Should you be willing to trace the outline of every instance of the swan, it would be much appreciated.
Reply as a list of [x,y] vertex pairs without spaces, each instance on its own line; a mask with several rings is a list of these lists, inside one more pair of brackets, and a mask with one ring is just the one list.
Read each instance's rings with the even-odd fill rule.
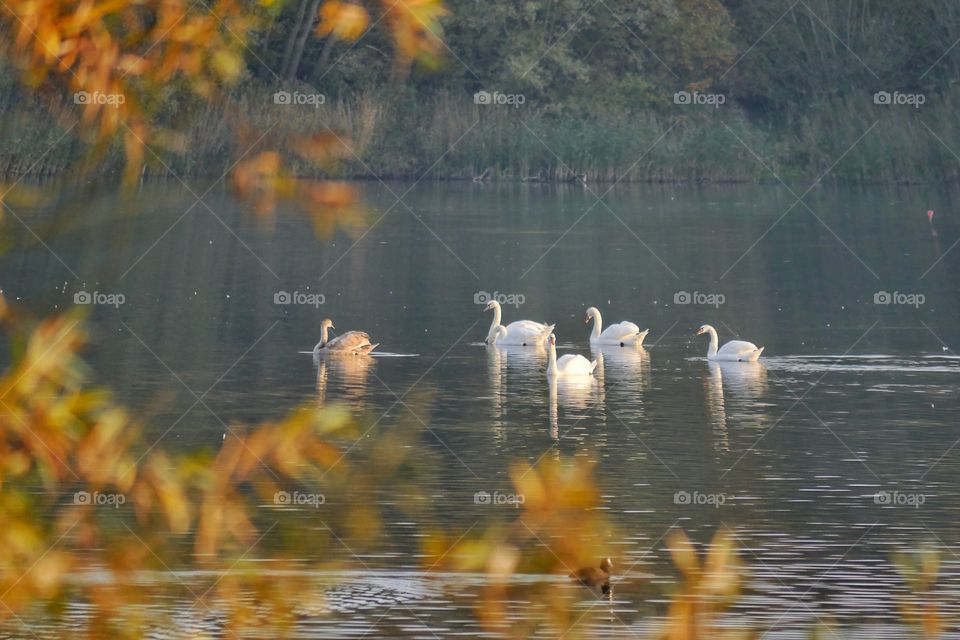
[[602,330],[602,319],[599,310],[595,307],[590,307],[586,312],[584,323],[588,324],[592,318],[594,324],[590,339],[591,345],[603,344],[607,345],[632,346],[642,346],[643,341],[648,333],[648,329],[641,332],[638,326],[631,322],[625,321],[613,324]]
[[542,345],[556,325],[549,325],[527,320],[514,321],[505,327],[500,325],[502,314],[500,303],[495,300],[490,300],[483,311],[494,310],[493,319],[485,343],[492,344],[531,346]]
[[556,338],[552,333],[549,337],[549,358],[547,372],[548,378],[580,376],[590,376],[598,364],[596,360],[592,362],[583,356],[578,354],[566,354],[558,360],[556,354]]
[[706,359],[716,361],[727,361],[754,362],[758,360],[764,348],[745,341],[735,340],[728,342],[718,349],[718,336],[716,330],[710,325],[703,325],[698,330],[696,335],[707,333],[711,336]]
[[328,330],[335,328],[331,319],[327,318],[321,322],[321,339],[314,348],[313,352],[315,356],[325,353],[331,353],[361,355],[368,354],[376,348],[380,343],[371,344],[368,333],[360,331],[348,331],[328,341]]

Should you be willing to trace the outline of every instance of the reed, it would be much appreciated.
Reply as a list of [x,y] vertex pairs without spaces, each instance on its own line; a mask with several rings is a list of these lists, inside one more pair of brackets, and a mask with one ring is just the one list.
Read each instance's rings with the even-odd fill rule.
[[[873,105],[871,94],[834,100],[796,114],[779,114],[776,120],[748,113],[735,105],[634,110],[615,105],[596,105],[588,115],[555,104],[476,105],[472,95],[443,91],[425,97],[411,87],[388,87],[326,97],[322,106],[275,104],[273,87],[249,83],[207,103],[191,105],[171,100],[156,110],[156,123],[178,133],[168,149],[155,149],[163,162],[148,155],[147,175],[220,176],[246,151],[270,148],[286,152],[299,175],[359,178],[405,178],[564,181],[739,182],[776,181],[776,177],[810,182],[818,178],[846,183],[953,182],[960,179],[960,131],[953,116],[959,90],[929,98],[920,109],[899,105]],[[25,94],[7,79],[3,84],[0,172],[8,176],[46,176],[82,170],[94,174],[111,174],[123,169],[122,147],[115,143],[93,148],[69,128],[80,112],[62,97]],[[331,128],[349,148],[337,165],[316,167],[292,154],[291,138]],[[316,93],[310,86],[288,88],[289,92]],[[265,137],[236,135],[245,131],[267,131]]]

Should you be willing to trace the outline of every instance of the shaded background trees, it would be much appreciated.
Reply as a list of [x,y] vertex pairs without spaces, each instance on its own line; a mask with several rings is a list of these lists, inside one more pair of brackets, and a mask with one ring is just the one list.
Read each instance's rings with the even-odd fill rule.
[[[596,179],[746,180],[770,177],[762,168],[740,166],[750,155],[727,127],[779,173],[815,178],[875,122],[883,123],[871,142],[858,147],[835,177],[848,180],[955,180],[958,164],[946,147],[960,147],[952,116],[960,54],[960,7],[950,0],[921,0],[909,4],[890,0],[532,0],[524,3],[420,0],[358,3],[312,0],[238,3],[257,19],[229,44],[242,56],[242,66],[221,65],[235,85],[213,102],[189,100],[183,88],[173,84],[151,107],[150,123],[177,124],[185,134],[185,147],[164,161],[180,173],[217,173],[229,165],[232,134],[217,125],[227,104],[247,120],[303,132],[328,126],[349,136],[352,151],[338,169],[347,175],[418,176],[444,154],[432,173],[436,177],[543,175],[559,179],[577,173]],[[4,137],[9,140],[47,133],[52,122],[34,117],[38,100],[48,113],[76,113],[55,94],[38,99],[36,87],[5,81]],[[319,92],[327,99],[320,109],[280,109],[272,103],[272,92],[283,88]],[[671,97],[680,90],[722,93],[727,99],[721,109],[678,108]],[[877,107],[871,98],[879,90],[924,93],[923,109]],[[524,94],[523,108],[489,109],[472,103],[477,90]],[[19,174],[25,170],[15,147],[0,148],[0,169]],[[95,163],[97,170],[113,169],[122,153],[115,151]],[[2,22],[8,41],[20,27],[8,9]],[[664,148],[630,167],[668,130]],[[329,174],[331,168],[294,164],[295,172]],[[61,171],[57,158],[50,158],[36,170]],[[201,4],[194,11],[218,10],[216,4]],[[66,129],[71,117],[59,117],[57,126]],[[553,153],[530,136],[532,130]]]

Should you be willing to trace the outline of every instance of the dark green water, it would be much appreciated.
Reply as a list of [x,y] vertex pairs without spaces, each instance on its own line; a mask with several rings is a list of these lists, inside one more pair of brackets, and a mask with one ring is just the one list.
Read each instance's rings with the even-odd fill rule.
[[[528,185],[419,184],[394,205],[410,184],[364,185],[371,227],[318,239],[306,219],[284,211],[267,227],[227,193],[214,188],[201,203],[174,182],[146,185],[133,195],[46,187],[53,203],[17,213],[44,243],[8,218],[9,240],[21,247],[0,257],[0,283],[6,296],[40,315],[72,307],[76,293],[122,294],[124,304],[92,306],[93,337],[86,354],[99,381],[113,387],[124,404],[150,411],[149,437],[171,450],[219,446],[226,425],[280,416],[304,401],[345,402],[363,422],[411,418],[397,396],[430,397],[412,409],[429,428],[421,446],[438,460],[426,493],[434,497],[433,523],[466,528],[511,507],[475,504],[474,493],[511,491],[507,471],[511,461],[589,456],[600,461],[597,472],[604,504],[627,537],[610,542],[620,565],[664,583],[671,574],[662,538],[674,526],[704,543],[721,524],[735,529],[751,571],[752,590],[735,609],[746,621],[787,634],[829,613],[870,629],[866,637],[896,637],[893,596],[904,588],[889,562],[890,553],[930,541],[944,551],[940,590],[955,603],[959,591],[960,416],[960,254],[955,192],[932,189],[815,189],[800,203],[783,187],[617,186],[600,203],[584,188]],[[304,636],[470,634],[471,577],[441,576],[427,586],[419,573],[411,525],[395,522],[380,554],[345,560],[365,570],[328,598],[337,614],[303,628]],[[583,311],[597,305],[607,321],[631,320],[650,331],[644,351],[609,350],[594,381],[548,391],[543,353],[483,347],[490,317],[474,299],[481,292],[523,296],[522,306],[504,306],[504,323],[525,318],[555,323],[560,352],[590,353]],[[315,362],[309,354],[328,315],[340,330],[366,329],[385,355],[367,360]],[[703,322],[716,326],[723,340],[737,336],[766,347],[761,365],[707,365],[705,338],[692,335]],[[617,622],[604,633],[640,633],[646,616],[663,602],[631,587],[629,576],[618,591]],[[322,306],[275,304],[276,293],[323,294]],[[720,305],[683,304],[686,292],[695,300],[723,300]],[[317,524],[304,515],[305,536]]]

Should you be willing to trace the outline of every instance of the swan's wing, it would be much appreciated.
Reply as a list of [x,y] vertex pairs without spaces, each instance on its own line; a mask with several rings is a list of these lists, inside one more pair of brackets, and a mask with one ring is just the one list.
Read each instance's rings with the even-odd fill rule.
[[517,343],[524,342],[533,343],[544,340],[553,329],[553,325],[548,325],[527,320],[521,320],[510,323],[507,327],[507,338],[510,342]]
[[519,334],[522,333],[532,335],[541,335],[548,326],[544,324],[528,320],[520,320],[510,323],[507,327],[508,332],[512,334],[515,333]]
[[591,373],[596,365],[596,360],[592,363],[582,355],[576,354],[567,354],[557,359],[557,368],[564,373],[582,373],[587,374]]
[[718,355],[744,356],[757,351],[756,345],[750,342],[737,340],[726,342],[718,351]]
[[603,339],[619,340],[626,337],[634,336],[640,333],[640,328],[632,322],[625,321],[618,323],[609,325],[601,334],[600,338]]
[[325,349],[333,351],[368,351],[372,349],[369,336],[367,333],[360,331],[348,331],[327,342]]

